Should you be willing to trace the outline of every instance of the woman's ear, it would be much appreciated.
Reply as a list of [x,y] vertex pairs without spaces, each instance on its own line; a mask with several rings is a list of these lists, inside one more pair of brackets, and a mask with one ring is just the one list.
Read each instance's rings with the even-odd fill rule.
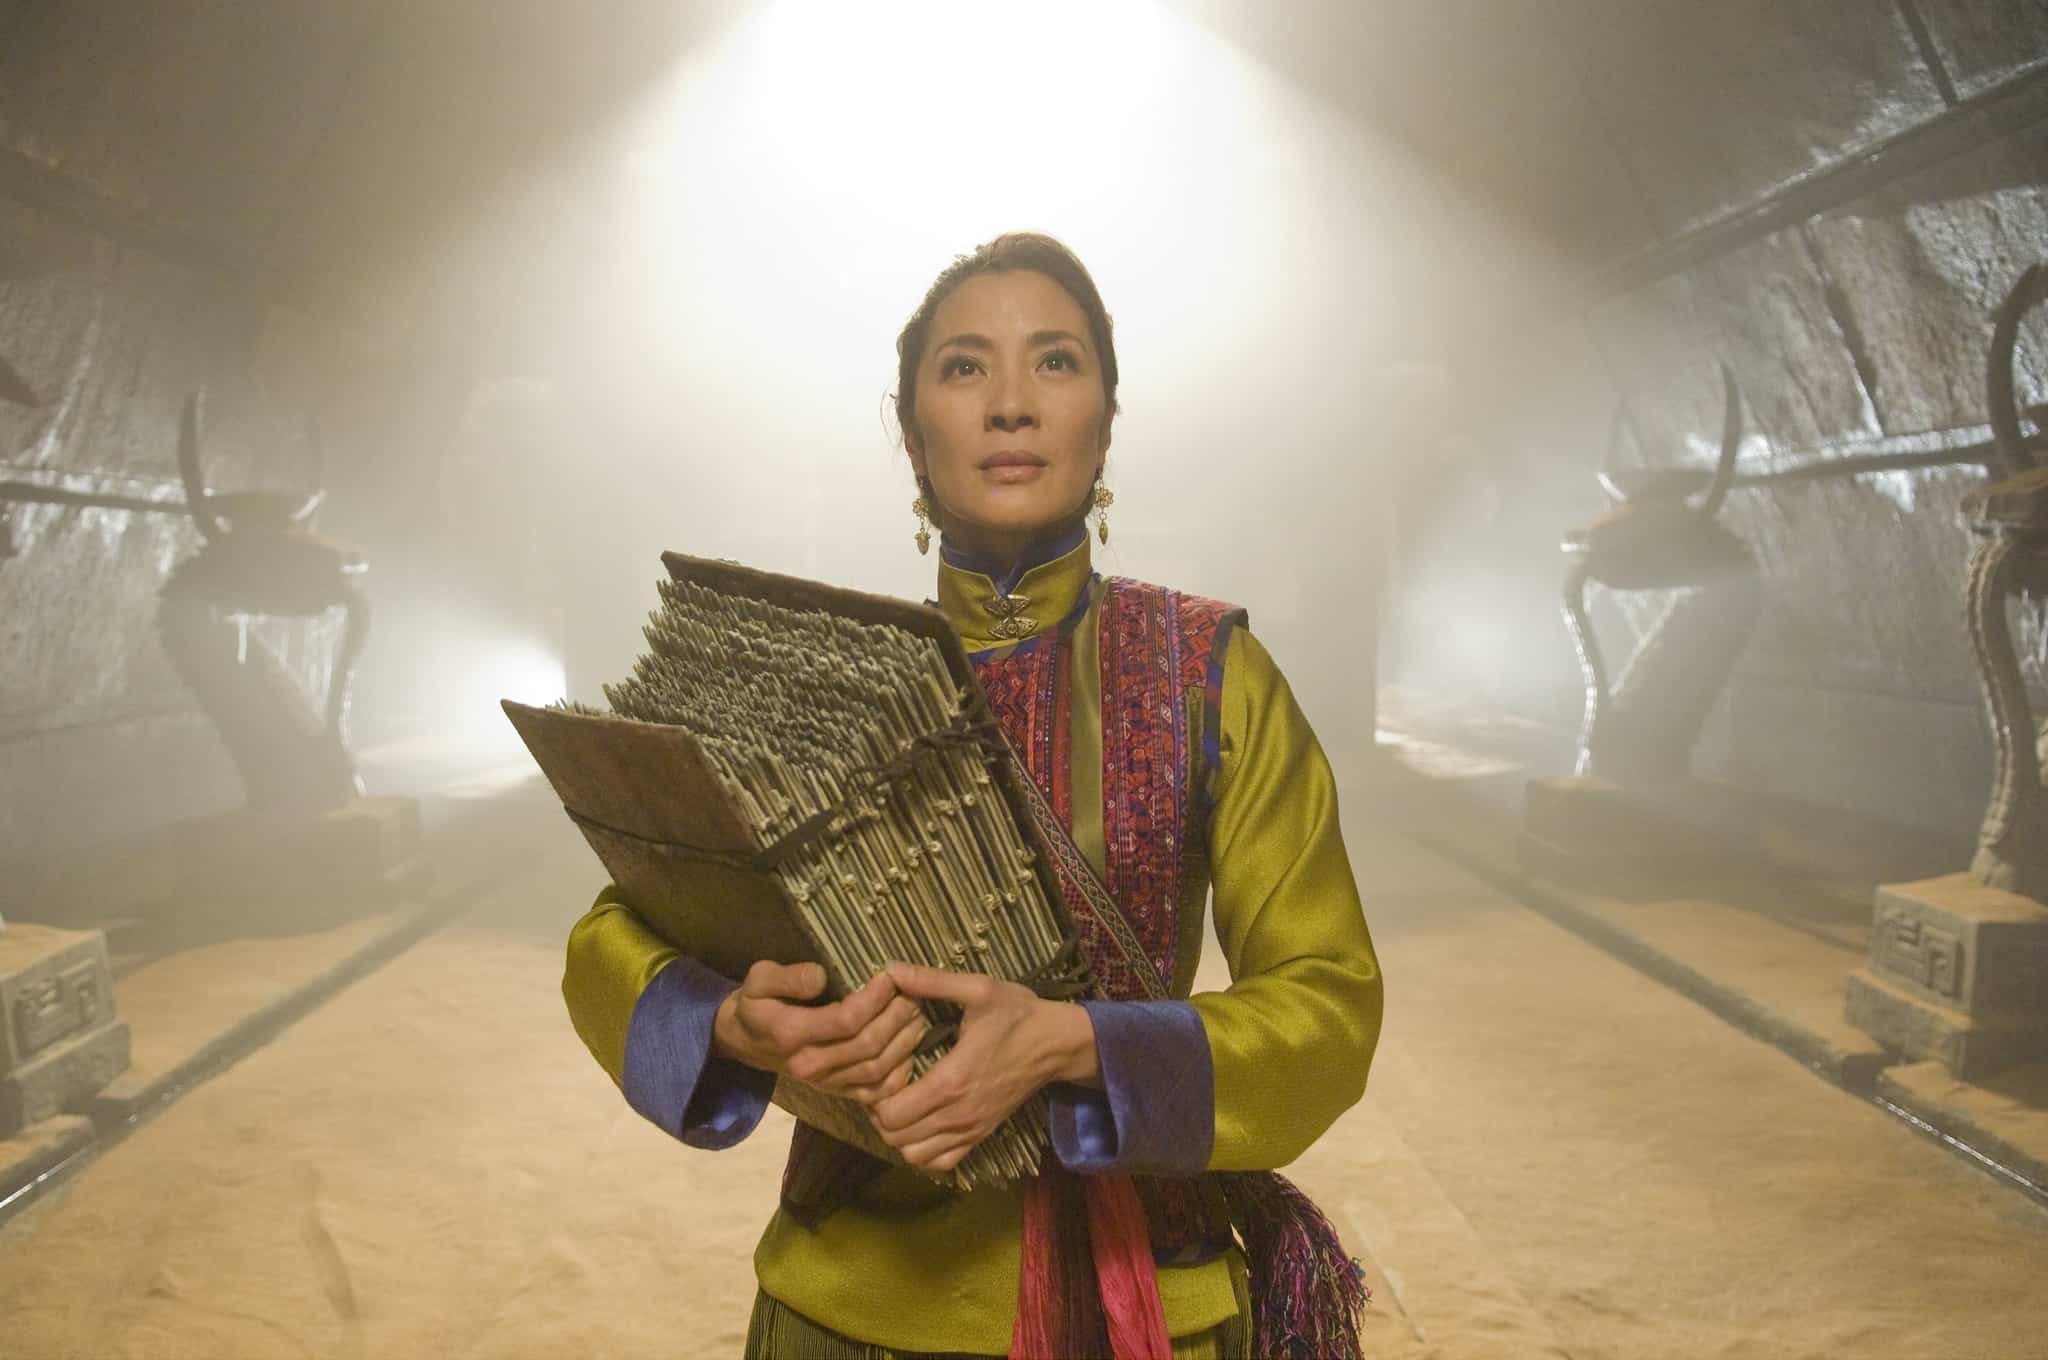
[[906,427],[902,432],[905,450],[913,469],[914,475],[921,481],[926,477],[927,473],[925,456],[916,432]]

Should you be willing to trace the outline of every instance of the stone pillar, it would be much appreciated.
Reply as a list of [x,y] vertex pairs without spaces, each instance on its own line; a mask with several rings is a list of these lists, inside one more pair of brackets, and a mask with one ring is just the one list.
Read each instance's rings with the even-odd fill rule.
[[1847,1020],[1884,1044],[1916,1058],[1940,1059],[1958,1078],[1973,1079],[2019,1062],[2048,1059],[2048,910],[2038,898],[2048,886],[2048,805],[2036,743],[2036,721],[2012,644],[2005,605],[2048,566],[2048,540],[2026,521],[2048,509],[2048,470],[1996,482],[1967,502],[1982,538],[1972,555],[1966,589],[1973,645],[1984,684],[1997,759],[1992,787],[1971,871],[1908,884],[1882,886],[1877,893],[1869,962],[1847,981]]
[[127,1024],[116,1016],[106,942],[100,931],[68,931],[19,922],[0,928],[0,1140],[84,1102],[129,1066],[130,1037]]
[[1941,1059],[1958,1078],[1971,1079],[2021,1062],[2048,1060],[2048,905],[2048,785],[2044,785],[2039,723],[2018,664],[2006,612],[2008,601],[2029,594],[2039,599],[2048,583],[2048,467],[2034,467],[2021,426],[2011,378],[2019,320],[2035,299],[2042,268],[2025,271],[2002,303],[1994,327],[1987,387],[2000,478],[1965,498],[1964,511],[1978,539],[1967,570],[1966,607],[1973,649],[1984,690],[1996,757],[1992,784],[1970,872],[1878,889],[1869,965],[1850,975],[1846,1018],[1882,1043],[1915,1057]]

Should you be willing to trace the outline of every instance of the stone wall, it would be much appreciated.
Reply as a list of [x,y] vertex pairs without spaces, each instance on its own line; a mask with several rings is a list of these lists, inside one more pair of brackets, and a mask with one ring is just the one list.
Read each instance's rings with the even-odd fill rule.
[[[317,527],[365,555],[373,622],[350,723],[356,744],[432,739],[451,698],[435,681],[478,635],[518,635],[534,613],[505,521],[533,496],[506,468],[517,440],[465,425],[494,392],[543,385],[604,321],[588,276],[609,233],[608,202],[578,175],[576,151],[673,69],[689,43],[745,9],[742,0],[618,0],[600,23],[560,0],[452,0],[417,6],[306,0],[0,0],[0,356],[47,400],[38,407],[0,405],[0,872],[236,804],[242,793],[224,751],[158,644],[154,612],[164,575],[201,542],[183,504],[175,453],[180,403],[203,386],[209,401],[208,479],[217,490],[328,488]],[[340,626],[333,618],[260,630],[318,701]],[[489,706],[465,689],[465,717]]]
[[[315,54],[346,54],[362,33],[357,7],[294,7],[260,23],[235,7],[172,3],[139,6],[67,5],[0,2],[0,354],[43,398],[42,406],[0,405],[0,587],[0,863],[47,856],[239,803],[241,789],[218,741],[157,643],[156,593],[170,567],[199,546],[175,463],[178,410],[189,391],[208,390],[212,429],[205,469],[215,489],[294,489],[322,483],[304,388],[318,333],[303,314],[281,303],[267,256],[273,232],[350,68]],[[319,695],[339,619],[258,630]],[[46,493],[164,503],[168,512],[36,500]],[[306,77],[285,99],[276,87],[287,71]]]
[[[1919,0],[1789,4],[1719,3],[1584,6],[1558,35],[1607,150],[1588,192],[1631,194],[1652,233],[1628,252],[1584,252],[1568,302],[1517,332],[1508,353],[1520,373],[1484,431],[1495,497],[1530,509],[1485,564],[1493,587],[1529,615],[1555,612],[1558,532],[1600,509],[1593,478],[1617,408],[1621,465],[1712,464],[1719,438],[1721,362],[1742,385],[1749,431],[1739,477],[1868,455],[1939,455],[1985,442],[1984,375],[1992,309],[2025,266],[2048,257],[2048,5],[2038,0]],[[1972,828],[1985,799],[1990,749],[1960,604],[1967,539],[1957,503],[1984,475],[1969,461],[1738,486],[1722,517],[1757,547],[1768,603],[1700,761],[1704,770],[1758,789],[1947,832]],[[1574,721],[1577,671],[1561,624],[1515,636],[1530,649],[1493,690],[1556,723]],[[2048,327],[2037,312],[2021,337],[2021,402],[2048,400]],[[1640,597],[1601,605],[1609,653],[1618,658],[1660,602]],[[2032,683],[2048,692],[2040,617],[2022,619]]]
[[[1456,578],[1438,628],[1464,631],[1451,677],[1569,727],[1578,702],[1576,670],[1556,610],[1559,532],[1600,508],[1592,476],[1617,408],[1624,462],[1710,459],[1718,416],[1715,363],[1730,364],[1750,403],[1744,475],[1874,453],[1924,454],[1983,441],[1982,358],[1990,308],[2019,269],[2048,250],[2048,7],[2039,0],[1644,0],[1506,6],[1492,0],[1256,7],[1178,0],[1473,192],[1473,200],[1541,239],[1516,288],[1467,354],[1449,356],[1463,437],[1414,460],[1434,479],[1439,454],[1490,484],[1481,503],[1404,512],[1394,530],[1405,556]],[[640,0],[635,22],[600,27],[552,0],[403,7],[173,0],[0,0],[0,354],[51,399],[41,409],[0,405],[0,480],[35,490],[174,503],[177,404],[197,385],[213,394],[212,479],[222,487],[332,485],[326,525],[367,550],[373,587],[443,577],[462,559],[434,512],[444,449],[479,379],[546,372],[597,231],[563,231],[585,196],[573,179],[524,208],[505,187],[601,101],[622,99],[730,5]],[[1764,558],[1769,601],[1702,763],[1748,785],[1939,828],[1968,828],[1981,805],[1988,747],[1961,625],[1959,499],[1983,474],[1959,465],[1738,488],[1726,512]],[[157,646],[152,615],[162,574],[198,541],[179,515],[0,500],[0,865],[233,804],[233,772]],[[461,271],[412,260],[483,204],[507,241],[526,229],[554,243],[522,313],[506,300],[501,259],[482,251]],[[303,675],[323,674],[332,627],[275,630]],[[2021,346],[2026,400],[2048,398],[2048,333],[2036,318]],[[1652,601],[1599,609],[1617,654]],[[381,599],[370,664],[407,633]],[[395,670],[365,681],[395,702],[417,683]],[[2032,616],[2022,628],[2038,685],[2045,628]]]

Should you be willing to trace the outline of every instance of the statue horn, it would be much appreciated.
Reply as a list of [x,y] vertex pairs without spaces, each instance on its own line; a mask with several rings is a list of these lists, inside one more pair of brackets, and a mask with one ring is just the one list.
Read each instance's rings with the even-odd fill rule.
[[2022,273],[1999,306],[1995,319],[1986,380],[1988,416],[1994,436],[1994,463],[2002,476],[2016,476],[2031,470],[2035,465],[2023,435],[2015,392],[2014,367],[2020,321],[2031,306],[2042,267],[2038,262]]

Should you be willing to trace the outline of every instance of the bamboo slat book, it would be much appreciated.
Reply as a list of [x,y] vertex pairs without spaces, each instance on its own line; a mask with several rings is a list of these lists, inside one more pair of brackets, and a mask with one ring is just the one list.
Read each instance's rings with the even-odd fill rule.
[[[611,713],[570,705],[539,708],[506,701],[503,708],[614,882],[649,927],[690,956],[737,980],[757,960],[821,962],[832,998],[856,989],[892,959],[995,975],[1053,991],[1076,986],[1074,934],[1037,820],[1047,815],[1041,797],[1010,756],[956,633],[936,609],[670,552],[643,654],[629,679],[604,688]],[[947,1179],[962,1187],[1034,1174],[1048,1139],[1043,1097],[1035,1098],[981,1143]],[[878,1157],[899,1163],[858,1106],[784,1078],[774,1099],[798,1118]],[[944,1055],[944,1043],[913,1060],[918,1076]],[[927,1020],[946,1033],[948,1008],[927,1003]]]

